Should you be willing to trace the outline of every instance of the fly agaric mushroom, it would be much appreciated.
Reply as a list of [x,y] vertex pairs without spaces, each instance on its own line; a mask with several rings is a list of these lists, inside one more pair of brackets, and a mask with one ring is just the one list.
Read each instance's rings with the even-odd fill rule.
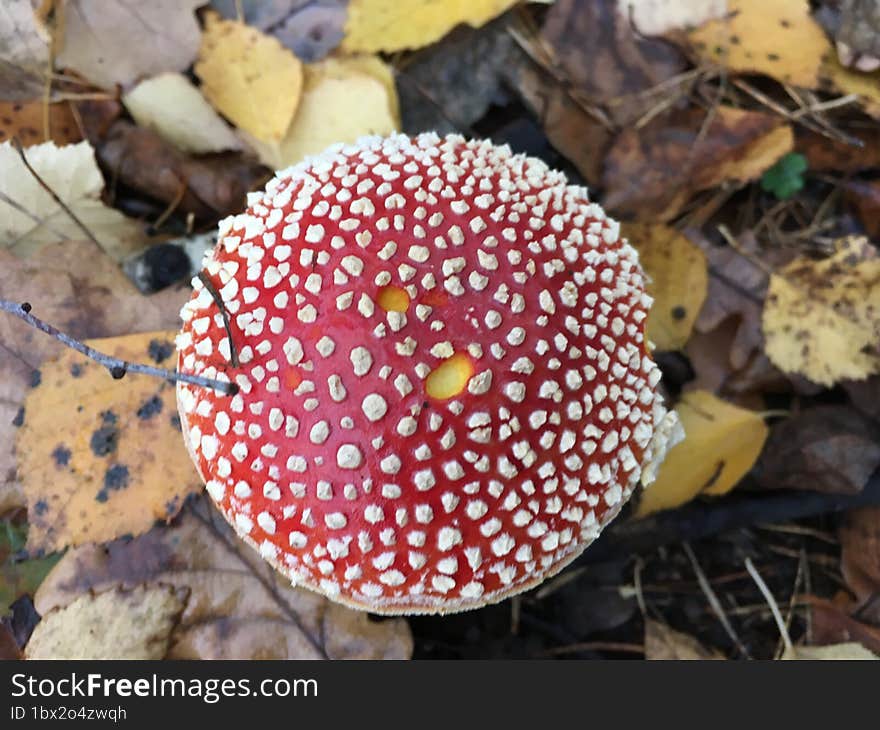
[[293,582],[353,607],[386,614],[456,612],[491,603],[533,587],[574,560],[621,508],[639,481],[649,482],[666,449],[682,435],[674,412],[666,412],[656,388],[661,375],[645,347],[644,324],[650,302],[636,252],[585,191],[542,163],[486,141],[426,135],[363,138],[353,145],[338,145],[278,174],[264,192],[250,195],[248,212],[221,221],[217,248],[206,258],[205,273],[222,301],[228,327],[213,294],[197,278],[193,298],[183,307],[178,366],[184,372],[231,380],[240,387],[234,397],[180,383],[178,397],[185,440],[207,490],[239,535]]

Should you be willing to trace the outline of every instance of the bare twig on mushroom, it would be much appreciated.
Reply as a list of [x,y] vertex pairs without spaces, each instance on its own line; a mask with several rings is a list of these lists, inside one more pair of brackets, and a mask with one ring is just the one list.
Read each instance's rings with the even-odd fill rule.
[[195,375],[187,374],[138,363],[129,362],[97,351],[31,314],[31,305],[27,303],[17,303],[0,299],[0,310],[17,317],[37,329],[107,368],[114,379],[119,379],[129,372],[157,377],[177,382],[184,382],[201,387],[210,388],[228,395],[234,395],[238,390],[238,386],[233,383]]
[[226,331],[230,352],[230,363],[235,367],[239,367],[240,363],[236,347],[233,339],[227,310],[221,296],[205,271],[198,272],[198,278],[202,283],[211,296],[218,308],[223,319],[224,327]]

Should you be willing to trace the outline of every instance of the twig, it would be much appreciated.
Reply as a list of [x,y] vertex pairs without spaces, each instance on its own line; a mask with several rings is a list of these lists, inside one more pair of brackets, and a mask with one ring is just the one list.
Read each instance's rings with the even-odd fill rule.
[[101,248],[101,245],[94,235],[67,205],[41,177],[31,165],[27,159],[25,152],[20,142],[17,137],[13,137],[11,141],[26,168],[38,183],[52,198],[85,235],[94,243]]
[[230,354],[230,363],[236,368],[240,366],[240,363],[236,347],[233,340],[231,328],[226,307],[219,293],[205,271],[203,270],[198,273],[197,277],[202,283],[211,296],[218,308],[222,317],[229,344]]
[[17,317],[38,330],[51,336],[55,339],[107,368],[114,379],[120,379],[129,372],[147,375],[213,389],[232,396],[238,392],[238,387],[235,383],[172,371],[143,364],[130,362],[104,354],[80,342],[31,314],[31,305],[25,302],[20,304],[0,299],[0,310]]
[[553,648],[547,650],[538,655],[540,657],[558,656],[566,654],[577,653],[584,651],[602,651],[628,653],[640,654],[644,654],[644,646],[640,644],[608,641],[593,641],[591,642],[580,642]]
[[746,557],[745,566],[767,602],[776,623],[786,651],[792,650],[792,643],[787,628],[775,599],[760,574],[755,567],[750,558]]
[[689,544],[685,541],[682,545],[693,568],[700,586],[704,593],[712,609],[728,636],[743,656],[751,658],[748,650],[737,635],[725,613],[721,603],[711,586]]

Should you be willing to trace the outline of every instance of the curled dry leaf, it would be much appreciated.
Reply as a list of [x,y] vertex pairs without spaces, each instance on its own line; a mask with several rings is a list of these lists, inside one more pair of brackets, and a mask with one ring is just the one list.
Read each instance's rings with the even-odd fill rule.
[[[75,118],[70,102],[60,102],[47,105],[43,100],[29,100],[27,101],[0,101],[0,143],[16,138],[26,147],[51,140],[59,146],[73,144],[82,140],[83,136]],[[48,116],[48,140],[44,123],[44,115]]]
[[31,0],[5,0],[0,6],[0,98],[7,100],[20,100],[38,97],[45,91],[46,71],[48,67],[50,48],[50,34],[38,17]]
[[477,28],[514,5],[518,0],[446,0],[442,4],[429,0],[350,0],[342,49],[349,53],[367,52],[372,53],[380,51],[389,52],[423,47],[439,39],[458,24],[466,23]]
[[191,504],[172,527],[159,527],[131,540],[119,540],[102,547],[90,545],[68,551],[40,588],[36,597],[37,609],[44,615],[55,608],[66,606],[88,591],[105,591],[115,587],[168,585],[189,590],[189,600],[179,623],[173,629],[168,658],[183,659],[210,658],[243,659],[333,658],[406,659],[412,653],[412,640],[407,623],[401,618],[374,623],[365,613],[343,608],[312,592],[292,587],[250,548],[239,541],[220,516],[204,503]]
[[[71,335],[80,339],[115,335],[177,326],[182,295],[170,289],[149,298],[139,294],[114,262],[90,241],[73,240],[47,245],[29,259],[19,259],[0,248],[0,296],[17,301],[29,301],[34,307],[35,313]],[[13,449],[15,429],[27,421],[24,405],[25,393],[40,379],[38,369],[43,359],[64,352],[63,346],[13,317],[0,316],[0,372],[4,373],[0,381],[0,513],[26,504],[17,475]]]
[[[144,246],[146,238],[141,225],[100,201],[105,181],[96,163],[94,151],[87,141],[60,147],[51,141],[25,149],[25,153],[30,164],[47,184],[94,236],[107,253],[119,261]],[[84,235],[82,230],[25,167],[18,153],[11,143],[0,143],[0,191],[17,205],[0,200],[0,246],[7,246],[20,256],[28,255],[43,245],[65,239],[81,239]]]
[[[201,483],[193,469],[182,442],[174,385],[164,380],[131,374],[121,381],[112,380],[104,367],[71,350],[42,365],[40,381],[28,394],[25,401],[27,419],[17,433],[18,470],[27,500],[30,526],[27,546],[30,551],[50,552],[86,542],[100,542],[148,530],[156,520],[169,519],[179,511],[187,495],[201,491]],[[174,332],[160,331],[87,342],[95,349],[121,359],[136,362],[151,362],[160,367],[175,369]]]
[[211,12],[207,17],[199,55],[194,71],[202,82],[202,91],[212,105],[237,126],[260,140],[269,142],[281,140],[294,116],[302,89],[303,75],[301,62],[276,39],[238,21],[223,20]]
[[731,405],[704,391],[686,393],[675,407],[687,437],[668,453],[655,482],[643,491],[637,509],[637,514],[642,517],[661,510],[679,506],[701,494],[715,496],[721,495],[731,490],[752,467],[760,454],[769,432],[760,414]]
[[703,252],[675,229],[664,225],[640,224],[623,224],[622,231],[639,253],[640,262],[651,279],[647,292],[655,299],[648,316],[646,328],[648,338],[660,351],[681,349],[689,339],[694,323],[705,300],[708,286],[707,262]]
[[167,71],[182,71],[192,63],[198,50],[200,33],[194,11],[204,0],[153,0],[148,3],[130,3],[123,0],[69,0],[64,7],[64,32],[56,62],[57,66],[73,69],[97,86],[113,90],[117,84],[125,87],[141,79]]
[[172,630],[184,608],[187,591],[158,585],[150,587],[138,587],[128,591],[112,589],[96,595],[89,593],[80,596],[66,606],[48,611],[34,630],[25,650],[26,659],[114,659],[159,660],[166,654]]
[[763,313],[762,327],[766,341],[766,353],[773,363],[785,372],[801,374],[817,384],[830,386],[842,379],[862,379],[880,370],[880,260],[873,246],[864,238],[851,237],[838,241],[834,255],[822,261],[799,258],[772,276]]
[[279,169],[298,163],[309,155],[318,153],[335,143],[349,143],[364,135],[390,133],[399,127],[399,113],[394,81],[391,71],[377,56],[354,56],[346,58],[331,58],[305,67],[305,80],[301,99],[294,118],[283,139],[276,144],[249,139],[262,161],[271,167]]
[[644,643],[645,649],[645,659],[650,660],[722,660],[726,657],[716,650],[704,647],[697,639],[687,634],[675,630],[662,622],[646,618]]
[[183,74],[168,72],[142,82],[121,97],[125,107],[139,125],[155,130],[162,138],[185,152],[200,154],[240,148],[241,144],[233,132],[208,103],[197,88]]
[[880,465],[880,427],[850,406],[828,405],[815,407],[776,423],[771,429],[766,448],[758,463],[755,476],[759,484],[768,489],[803,489],[830,493],[857,494],[862,490],[870,477]]
[[707,112],[696,108],[678,110],[656,117],[641,129],[627,128],[618,135],[607,155],[604,179],[605,195],[604,204],[621,216],[643,221],[669,221],[678,215],[694,193],[715,187],[725,182],[743,182],[755,180],[793,147],[793,132],[777,115],[745,110],[721,105]]

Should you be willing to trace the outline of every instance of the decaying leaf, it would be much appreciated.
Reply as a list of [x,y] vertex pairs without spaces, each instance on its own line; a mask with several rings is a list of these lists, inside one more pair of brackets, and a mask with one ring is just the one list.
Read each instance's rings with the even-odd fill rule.
[[[841,593],[830,600],[811,595],[806,597],[812,618],[813,632],[813,639],[816,644],[823,645],[857,642],[873,653],[880,656],[880,606],[876,605],[876,593],[873,601],[859,606],[853,604],[845,594]],[[857,613],[858,619],[849,613],[855,609]]]
[[237,126],[260,140],[269,142],[281,140],[289,126],[298,105],[303,81],[302,63],[276,39],[240,22],[220,19],[214,14],[208,14],[195,72],[202,82],[202,91],[210,103]]
[[389,52],[425,46],[439,39],[455,26],[464,22],[477,28],[516,4],[517,0],[446,0],[442,4],[429,0],[350,0],[342,49],[349,53],[367,52],[372,53],[380,51]]
[[[25,149],[28,161],[40,176],[95,237],[107,253],[119,261],[144,245],[146,238],[140,224],[126,217],[117,210],[104,205],[100,198],[104,185],[103,177],[95,161],[94,151],[87,141],[59,147],[51,141]],[[84,235],[80,228],[28,171],[11,143],[0,143],[0,192],[16,203],[17,208],[0,199],[0,246],[6,246],[19,255],[28,255],[43,245],[65,239],[81,239]]]
[[[47,106],[43,100],[28,100],[26,101],[0,101],[0,143],[16,138],[26,147],[51,140],[58,145],[72,144],[81,141],[83,136],[74,116],[70,102],[51,103]],[[44,123],[44,114],[48,119],[48,139]]]
[[[144,376],[129,376],[119,382],[111,379],[104,367],[71,350],[42,365],[40,383],[29,392],[24,403],[28,418],[17,433],[18,468],[28,504],[29,523],[28,550],[49,552],[88,541],[101,542],[126,534],[139,534],[150,528],[155,521],[174,517],[188,495],[202,488],[182,442],[173,383]],[[165,368],[175,368],[174,332],[164,331],[89,341],[96,350],[127,361],[152,363]]]
[[186,592],[169,586],[137,587],[129,591],[113,589],[97,594],[84,594],[62,608],[57,608],[45,614],[35,629],[25,650],[27,659],[123,659],[156,660],[164,658],[168,648],[170,635],[184,607]]
[[680,349],[686,344],[706,296],[708,285],[707,263],[704,253],[675,229],[664,225],[638,224],[625,224],[622,230],[639,253],[640,261],[651,280],[647,291],[655,300],[649,313],[646,326],[647,335],[660,351]]
[[785,372],[798,373],[819,384],[829,386],[844,378],[859,379],[880,371],[880,260],[873,246],[865,238],[849,238],[838,241],[835,255],[821,261],[799,258],[771,277],[762,322],[767,354],[773,363]]
[[792,149],[794,140],[791,128],[776,115],[719,105],[714,112],[691,108],[659,116],[640,129],[629,127],[619,134],[608,153],[604,177],[605,195],[604,204],[620,216],[643,220],[668,221],[677,216],[694,193],[714,187],[728,181],[741,182],[755,180],[781,157]]
[[40,588],[36,597],[37,609],[44,615],[55,608],[66,606],[88,591],[100,592],[119,587],[125,589],[144,584],[151,587],[165,585],[188,590],[189,599],[179,623],[174,627],[167,659],[219,658],[234,659],[342,658],[405,659],[412,653],[412,640],[407,623],[402,618],[374,623],[367,614],[342,607],[315,593],[293,587],[260,558],[257,552],[238,540],[221,516],[203,502],[189,506],[173,526],[157,528],[131,540],[119,540],[103,546],[88,545],[68,551]]
[[866,507],[855,510],[851,510],[844,515],[838,533],[841,544],[841,570],[847,585],[856,597],[856,610],[860,609],[865,618],[874,617],[880,623],[880,605],[874,605],[876,598],[880,593],[880,507]]
[[305,67],[305,81],[301,99],[294,118],[283,139],[278,144],[262,143],[258,140],[250,140],[262,161],[276,170],[298,163],[308,155],[319,153],[332,144],[344,142],[354,142],[358,137],[371,134],[388,134],[399,128],[399,113],[393,78],[390,69],[376,56],[355,56],[346,58],[331,58]]
[[864,73],[842,66],[834,54],[829,53],[826,57],[822,69],[822,74],[826,86],[830,86],[842,94],[858,94],[861,109],[876,118],[880,117],[880,70],[872,73]]
[[92,83],[112,90],[118,84],[124,87],[141,79],[167,71],[182,71],[192,63],[198,50],[200,33],[194,11],[204,0],[154,0],[148,3],[132,4],[123,0],[69,0],[64,7],[64,34],[55,65],[76,70]]
[[824,405],[811,408],[773,425],[765,450],[758,463],[755,475],[758,482],[766,489],[802,489],[831,493],[856,494],[860,492],[880,464],[880,427],[849,405]]
[[7,615],[11,609],[11,604],[23,595],[33,595],[47,574],[57,562],[60,556],[50,556],[45,558],[21,559],[18,553],[24,548],[26,539],[26,527],[19,526],[3,520],[0,524],[0,617]]
[[844,660],[848,661],[855,660],[880,660],[880,656],[876,655],[858,643],[850,642],[841,644],[822,646],[793,646],[784,652],[781,659],[786,660]]
[[[0,247],[0,296],[17,301],[30,301],[36,314],[72,336],[82,339],[174,327],[178,324],[180,304],[187,296],[171,289],[146,298],[136,290],[112,259],[89,241],[72,240],[45,246],[31,258],[21,260]],[[0,379],[0,513],[26,504],[18,479],[13,449],[15,431],[29,418],[24,406],[25,393],[40,379],[39,367],[43,359],[64,352],[63,346],[13,317],[0,316],[0,371],[3,375]]]
[[35,98],[44,92],[49,58],[50,34],[37,17],[31,0],[5,0],[0,6],[0,98],[7,100],[19,100]]
[[126,108],[139,125],[153,129],[163,138],[185,152],[200,154],[240,148],[241,143],[232,131],[207,102],[198,89],[183,74],[168,72],[141,82],[121,98]]
[[767,438],[768,430],[760,414],[731,405],[704,391],[695,391],[684,395],[675,408],[687,436],[671,450],[659,470],[657,480],[642,492],[636,513],[641,517],[660,510],[673,508],[687,502],[700,494],[718,496],[731,490],[751,468],[757,459]]
[[819,82],[819,73],[824,57],[831,52],[830,43],[820,26],[811,16],[808,0],[727,0],[727,13],[723,18],[710,21],[688,34],[698,59],[722,65],[732,72],[765,74],[781,82],[807,88],[815,88]]
[[676,631],[663,622],[646,618],[644,643],[645,647],[645,659],[650,660],[721,660],[725,658],[721,653],[714,649],[705,648],[696,638],[682,632]]

